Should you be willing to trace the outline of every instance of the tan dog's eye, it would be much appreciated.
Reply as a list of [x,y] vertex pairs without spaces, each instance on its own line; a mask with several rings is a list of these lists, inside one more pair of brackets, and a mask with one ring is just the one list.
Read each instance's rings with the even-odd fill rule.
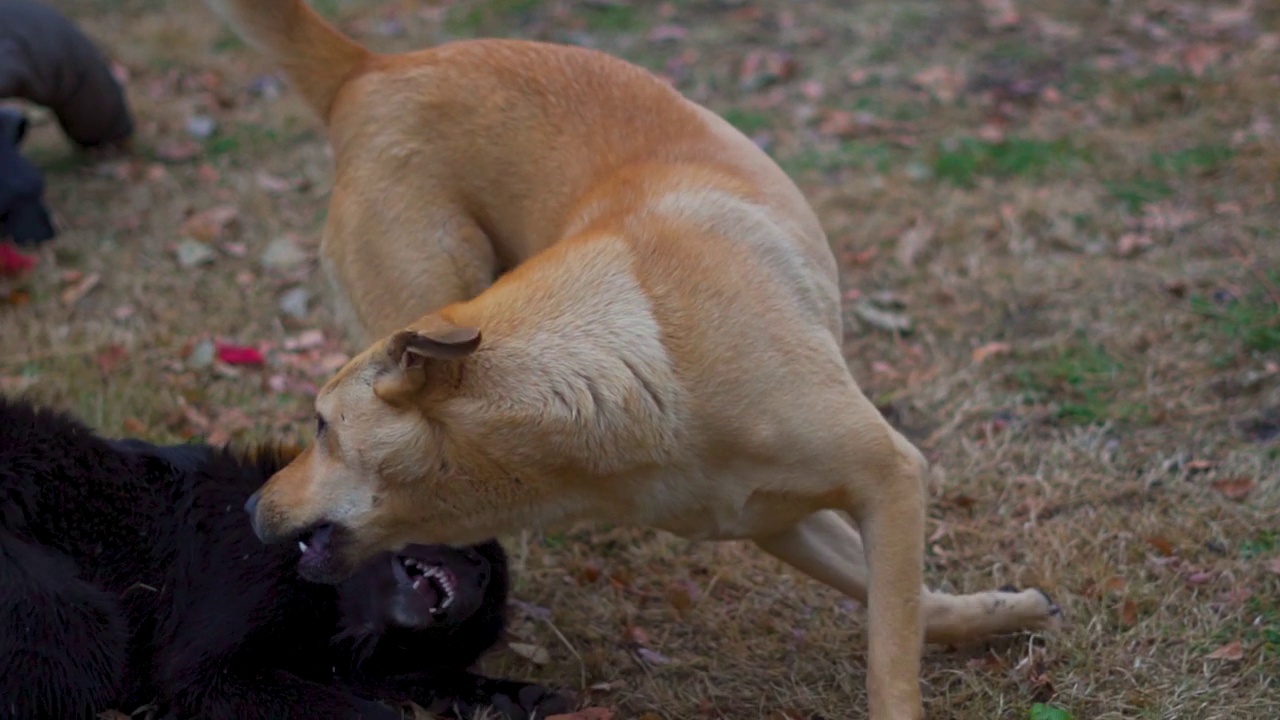
[[327,422],[322,415],[316,414],[316,437],[319,438],[327,428]]

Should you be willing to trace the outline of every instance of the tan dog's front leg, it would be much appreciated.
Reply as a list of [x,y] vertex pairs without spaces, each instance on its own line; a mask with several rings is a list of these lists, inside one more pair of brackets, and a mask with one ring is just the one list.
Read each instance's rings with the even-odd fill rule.
[[925,519],[922,467],[904,459],[903,467],[890,476],[877,478],[873,485],[863,482],[856,488],[874,493],[851,508],[862,527],[869,573],[868,612],[869,617],[868,668],[869,717],[873,720],[917,720],[923,717],[920,686],[921,657],[923,649],[923,617],[921,611]]

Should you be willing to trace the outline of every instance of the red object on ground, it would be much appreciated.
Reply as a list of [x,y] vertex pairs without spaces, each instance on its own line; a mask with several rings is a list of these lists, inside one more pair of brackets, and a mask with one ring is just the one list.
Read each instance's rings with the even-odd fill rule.
[[265,358],[259,350],[250,346],[223,345],[219,343],[216,347],[218,360],[231,365],[265,365]]
[[33,256],[27,256],[17,251],[15,247],[7,243],[0,243],[0,275],[13,277],[21,274],[31,269],[36,265],[37,259]]

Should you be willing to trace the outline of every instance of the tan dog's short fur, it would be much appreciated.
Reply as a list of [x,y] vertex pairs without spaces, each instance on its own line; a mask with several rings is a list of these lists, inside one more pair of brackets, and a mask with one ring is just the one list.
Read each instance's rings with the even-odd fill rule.
[[1058,611],[1039,590],[952,595],[922,589],[925,460],[862,394],[843,360],[837,267],[816,217],[789,178],[744,135],[637,66],[585,49],[507,40],[462,41],[407,55],[377,56],[337,33],[298,0],[210,0],[245,36],[271,55],[328,125],[336,159],[335,183],[322,245],[323,260],[359,332],[377,340],[325,384],[315,403],[322,426],[315,443],[263,487],[253,515],[263,540],[285,540],[325,522],[341,529],[327,581],[336,580],[366,556],[413,542],[469,543],[516,531],[586,520],[648,525],[692,538],[752,540],[765,551],[868,605],[870,717],[920,718],[921,639],[956,643],[997,633],[1051,627]]

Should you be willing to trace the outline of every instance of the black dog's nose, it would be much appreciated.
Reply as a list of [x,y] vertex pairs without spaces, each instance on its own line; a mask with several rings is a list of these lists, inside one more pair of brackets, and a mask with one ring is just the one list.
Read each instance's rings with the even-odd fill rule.
[[249,497],[244,506],[244,510],[248,513],[252,529],[260,541],[263,541],[263,535],[258,522],[257,508],[260,498],[261,491],[256,491]]
[[249,497],[244,506],[244,510],[251,516],[255,516],[258,503],[260,499],[260,491],[256,491]]

